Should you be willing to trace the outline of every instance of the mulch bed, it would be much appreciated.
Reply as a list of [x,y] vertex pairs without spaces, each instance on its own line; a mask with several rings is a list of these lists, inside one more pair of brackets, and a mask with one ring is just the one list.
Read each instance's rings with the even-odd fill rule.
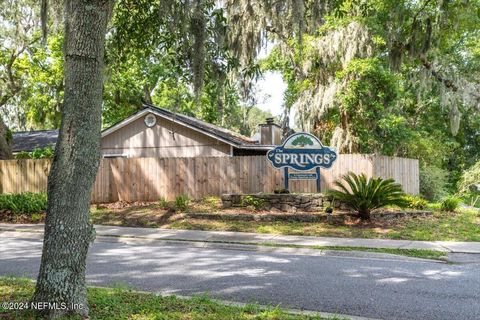
[[12,212],[8,210],[0,210],[0,222],[3,223],[21,224],[30,223],[43,223],[45,219],[45,213],[41,213],[36,215],[37,219],[33,220],[32,219],[32,215],[28,214],[15,214]]

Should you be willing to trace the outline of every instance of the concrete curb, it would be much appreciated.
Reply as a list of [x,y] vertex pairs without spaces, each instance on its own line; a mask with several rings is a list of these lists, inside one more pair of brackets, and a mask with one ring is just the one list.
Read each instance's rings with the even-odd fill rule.
[[[450,253],[480,253],[480,242],[425,241],[399,240],[377,239],[343,238],[303,236],[289,236],[273,234],[265,234],[219,231],[174,230],[170,229],[138,228],[95,225],[97,236],[136,238],[150,240],[188,241],[205,242],[215,242],[245,244],[258,244],[262,245],[269,244],[273,244],[281,246],[286,246],[290,245],[311,247],[314,246],[340,246],[370,248],[415,249],[424,249],[435,250]],[[0,231],[8,231],[42,233],[44,228],[43,224],[0,224]]]

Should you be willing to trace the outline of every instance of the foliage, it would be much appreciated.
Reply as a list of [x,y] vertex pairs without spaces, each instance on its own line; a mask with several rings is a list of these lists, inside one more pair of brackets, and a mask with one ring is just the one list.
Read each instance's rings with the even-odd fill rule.
[[26,192],[19,194],[0,194],[0,210],[5,210],[10,211],[15,214],[27,214],[40,213],[46,210],[47,204],[47,197],[46,193],[36,193]]
[[463,198],[465,203],[470,206],[478,208],[480,208],[480,194],[471,194],[471,195],[464,197]]
[[105,92],[105,124],[110,125],[141,107],[142,103],[153,103],[161,107],[200,118],[208,122],[224,125],[233,125],[238,131],[238,126],[239,104],[234,83],[228,79],[227,74],[236,64],[226,52],[226,23],[223,9],[216,6],[214,0],[203,1],[196,4],[173,1],[164,2],[157,1],[140,1],[133,3],[129,1],[118,1],[115,9],[112,23],[114,27],[107,44],[107,64],[109,77]]
[[358,175],[350,171],[342,177],[342,180],[337,180],[333,183],[339,190],[330,190],[329,194],[346,205],[358,212],[360,218],[366,220],[370,219],[370,214],[372,210],[389,205],[404,205],[405,201],[401,185],[397,184],[393,179],[368,178],[363,174]]
[[[174,0],[167,3],[157,1],[117,1],[113,16],[111,31],[107,36],[106,61],[106,75],[104,87],[103,126],[107,127],[123,119],[139,109],[146,102],[210,122],[250,136],[267,115],[253,104],[247,108],[241,99],[238,78],[233,74],[240,74],[238,62],[228,50],[226,15],[224,9],[217,6],[215,1],[204,1],[202,7]],[[8,79],[9,58],[14,55],[15,60],[11,67],[16,86],[10,86],[10,81],[5,82],[16,91],[10,96],[11,89],[0,87],[0,92],[8,94],[8,104],[2,112],[8,122],[15,130],[44,129],[58,128],[60,121],[60,111],[63,100],[63,33],[58,13],[50,14],[48,23],[51,31],[44,46],[40,41],[39,18],[39,4],[30,0],[22,0],[14,3],[9,10],[0,12],[0,16],[11,25],[15,26],[20,15],[29,12],[25,20],[32,21],[35,27],[27,27],[29,36],[6,32],[4,42],[18,45],[4,50],[0,55],[0,70],[4,79]],[[199,9],[202,13],[201,25],[194,26]],[[51,10],[57,10],[56,4],[50,4]],[[17,13],[23,7],[26,12]],[[173,25],[178,22],[182,28]]]
[[169,209],[170,207],[170,203],[163,197],[161,197],[158,202],[160,208],[165,209]]
[[447,178],[448,174],[445,170],[435,166],[430,166],[421,166],[419,175],[420,181],[420,192],[426,199],[431,201],[435,201],[439,200],[444,197],[447,193],[446,184],[447,186]]
[[174,201],[174,209],[177,211],[184,211],[188,208],[189,202],[190,201],[188,195],[184,194],[176,197]]
[[345,69],[337,73],[337,81],[346,82],[344,90],[337,94],[339,101],[339,114],[338,121],[344,122],[343,118],[347,117],[348,121],[354,124],[350,129],[341,127],[344,133],[343,142],[349,141],[345,136],[349,134],[355,137],[348,148],[349,152],[355,152],[370,153],[375,152],[390,155],[395,154],[398,147],[402,145],[408,138],[409,132],[406,128],[406,121],[402,115],[397,113],[391,107],[398,95],[394,75],[387,70],[378,59],[354,59],[348,63]]
[[472,185],[476,184],[480,185],[480,159],[479,161],[469,168],[463,172],[463,173],[460,179],[458,187],[458,193],[463,196],[471,196],[475,194],[475,192],[472,192],[471,187]]
[[[279,71],[288,85],[283,99],[287,113],[292,108],[296,110],[296,125],[299,129],[312,132],[340,151],[373,153],[418,158],[424,168],[436,167],[449,173],[444,177],[445,185],[432,192],[433,182],[424,186],[427,198],[440,199],[447,192],[453,193],[463,171],[474,164],[480,152],[480,100],[478,94],[480,67],[479,1],[324,1],[284,1],[277,5],[253,1],[226,1],[221,4],[211,0],[200,3],[173,0],[135,1],[122,0],[117,2],[107,38],[103,125],[108,126],[129,115],[148,103],[193,116],[250,136],[266,115],[256,107],[257,101],[251,97],[255,90],[255,82],[265,70]],[[0,13],[3,24],[0,40],[4,45],[0,50],[0,109],[7,125],[15,129],[42,129],[58,127],[60,110],[63,102],[63,42],[61,6],[53,2],[47,23],[52,31],[45,44],[41,43],[39,21],[40,12],[38,2],[30,0],[7,0]],[[268,40],[276,45],[265,60],[256,60],[259,50]]]
[[[454,192],[455,185],[463,170],[471,166],[480,152],[480,136],[478,132],[480,121],[479,77],[480,73],[479,36],[478,29],[480,4],[477,0],[466,3],[437,1],[347,1],[331,2],[324,10],[320,27],[305,33],[300,44],[291,35],[280,38],[277,45],[262,63],[264,70],[280,71],[288,87],[283,97],[285,106],[296,110],[296,124],[302,130],[314,133],[327,143],[334,146],[341,152],[363,152],[415,158],[420,159],[422,166],[435,166],[449,172],[445,177],[445,191]],[[428,195],[437,199],[444,195]]]
[[[0,19],[2,23],[2,32],[0,32],[0,41],[3,45],[0,49],[0,78],[4,81],[0,81],[0,107],[4,108],[5,121],[15,130],[30,128],[45,129],[59,126],[60,121],[60,107],[63,100],[63,35],[58,31],[57,22],[58,13],[51,15],[46,23],[52,28],[52,33],[45,43],[41,43],[40,20],[40,6],[37,1],[25,0],[8,1],[1,6]],[[53,4],[51,10],[62,9]]]
[[50,147],[45,147],[47,148],[40,149],[36,149],[30,152],[24,151],[20,152],[14,156],[17,159],[38,159],[53,158],[54,154],[54,149]]
[[241,204],[243,206],[253,206],[255,210],[259,210],[264,206],[265,202],[264,200],[250,195],[247,195],[242,197]]
[[428,204],[429,204],[427,200],[419,196],[413,195],[406,195],[404,198],[405,202],[405,206],[408,208],[422,210],[427,208]]
[[461,199],[458,198],[453,196],[449,196],[444,199],[443,200],[441,203],[441,210],[444,211],[453,212],[457,210],[461,202]]

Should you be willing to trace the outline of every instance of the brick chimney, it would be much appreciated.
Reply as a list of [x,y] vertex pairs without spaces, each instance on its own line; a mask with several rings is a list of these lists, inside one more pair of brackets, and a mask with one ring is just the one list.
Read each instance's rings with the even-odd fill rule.
[[280,145],[282,141],[282,130],[280,126],[274,123],[274,119],[271,117],[267,118],[266,119],[266,123],[264,124],[260,124],[260,144],[267,145]]

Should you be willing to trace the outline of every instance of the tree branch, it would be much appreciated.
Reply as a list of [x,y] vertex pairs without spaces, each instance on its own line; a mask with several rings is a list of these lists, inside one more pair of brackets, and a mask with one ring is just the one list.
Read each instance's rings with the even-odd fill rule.
[[[426,69],[430,71],[431,75],[438,81],[444,85],[447,88],[455,92],[459,91],[460,89],[454,81],[450,79],[444,77],[436,70],[434,68],[431,62],[429,62],[425,56],[423,54],[419,57],[422,64]],[[480,95],[476,94],[470,94],[477,100],[480,104]]]

